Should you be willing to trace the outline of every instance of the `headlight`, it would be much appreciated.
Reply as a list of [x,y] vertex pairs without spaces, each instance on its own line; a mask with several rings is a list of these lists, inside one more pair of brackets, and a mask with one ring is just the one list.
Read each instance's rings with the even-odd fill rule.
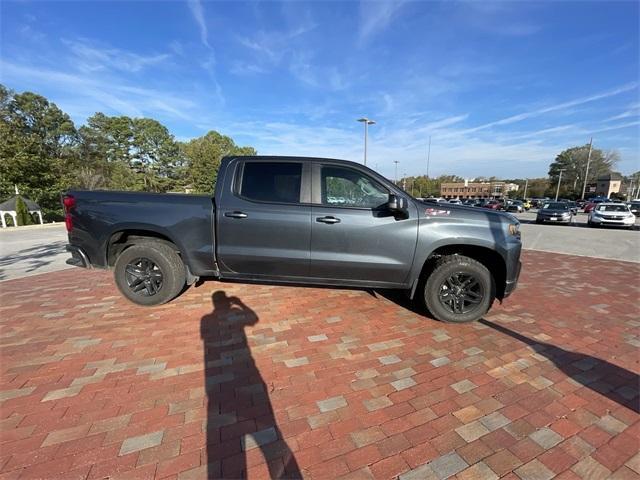
[[601,213],[597,211],[593,210],[592,213],[595,216],[601,216]]
[[520,235],[519,228],[519,223],[510,223],[508,227],[509,234],[514,236],[518,236]]

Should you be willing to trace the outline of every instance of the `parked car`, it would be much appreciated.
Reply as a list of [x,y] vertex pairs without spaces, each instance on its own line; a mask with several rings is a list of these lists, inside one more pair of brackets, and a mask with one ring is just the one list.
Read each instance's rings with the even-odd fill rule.
[[476,210],[452,204],[425,204],[417,201],[376,172],[355,162],[316,158],[248,156],[222,159],[213,196],[72,190],[62,195],[71,257],[68,264],[113,270],[117,287],[128,300],[141,305],[159,305],[173,299],[187,286],[204,277],[238,281],[400,289],[422,302],[436,319],[451,322],[475,321],[485,315],[495,298],[506,298],[516,286],[520,270],[521,241],[518,221],[508,214]]
[[503,208],[502,203],[496,200],[491,200],[487,202],[481,207],[493,210],[500,210]]
[[562,223],[567,223],[569,224],[573,222],[573,213],[568,204],[564,202],[548,202],[543,205],[541,209],[539,209],[536,218],[536,223],[541,224],[545,222]]
[[576,202],[574,201],[566,201],[567,205],[568,205],[574,215],[577,215],[578,211],[578,206]]
[[593,202],[589,202],[585,204],[583,211],[585,213],[590,213],[597,204],[598,203]]
[[598,203],[595,207],[589,214],[588,221],[588,226],[619,226],[631,228],[635,225],[635,216],[627,205],[623,203],[611,203]]
[[481,198],[480,199],[476,199],[474,204],[473,205],[473,206],[478,207],[484,207],[488,201],[487,199]]
[[522,213],[524,210],[523,202],[516,200],[517,201],[513,201],[508,204],[505,210],[508,212]]
[[457,199],[452,199],[447,202],[451,204],[462,205],[463,202],[461,200]]
[[640,201],[631,201],[629,204],[630,210],[636,217],[639,216],[640,216]]

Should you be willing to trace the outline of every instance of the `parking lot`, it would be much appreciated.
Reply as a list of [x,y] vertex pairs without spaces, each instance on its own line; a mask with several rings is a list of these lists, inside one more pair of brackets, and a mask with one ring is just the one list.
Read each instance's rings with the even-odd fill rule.
[[575,216],[572,225],[558,225],[547,223],[541,225],[535,224],[536,212],[532,211],[515,215],[521,222],[521,229],[523,237],[523,246],[527,249],[601,258],[640,262],[640,219],[636,219],[635,227],[631,230],[614,227],[590,228],[587,224],[588,215],[580,212]]
[[[129,304],[117,293],[109,272],[69,269],[5,281],[1,285],[0,478],[159,478],[175,479],[300,477],[316,479],[359,478],[443,479],[514,478],[636,478],[640,473],[640,417],[638,410],[640,267],[635,263],[526,250],[519,289],[502,305],[496,305],[482,322],[463,325],[442,324],[413,311],[401,296],[356,290],[282,287],[206,282],[163,307],[146,309]],[[523,224],[525,243],[527,227],[615,235],[639,233]],[[602,241],[604,250],[613,249],[612,241]]]

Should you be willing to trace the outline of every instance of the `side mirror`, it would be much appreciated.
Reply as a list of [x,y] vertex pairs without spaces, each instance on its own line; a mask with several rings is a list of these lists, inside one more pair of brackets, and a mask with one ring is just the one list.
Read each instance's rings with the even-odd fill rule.
[[395,212],[401,212],[406,210],[408,206],[406,198],[394,194],[390,194],[388,202],[388,209]]

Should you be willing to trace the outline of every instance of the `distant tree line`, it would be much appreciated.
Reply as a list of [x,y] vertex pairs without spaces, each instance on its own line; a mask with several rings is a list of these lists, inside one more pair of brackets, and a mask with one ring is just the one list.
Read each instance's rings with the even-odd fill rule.
[[[477,177],[472,180],[478,182],[487,182],[502,181],[506,183],[514,183],[518,185],[519,189],[508,193],[509,197],[516,198],[523,197],[526,185],[526,194],[527,198],[538,197],[555,197],[560,171],[563,170],[560,184],[559,197],[573,199],[581,198],[583,188],[589,149],[589,145],[568,148],[558,154],[549,166],[548,177],[507,179],[494,177]],[[441,183],[460,182],[466,180],[461,177],[449,175],[443,175],[436,178],[429,178],[425,176],[406,177],[399,180],[398,184],[405,187],[408,192],[415,196],[439,196]],[[587,179],[587,185],[595,183],[598,177],[614,172],[614,168],[619,159],[618,153],[613,151],[607,152],[593,147],[591,154]],[[640,171],[627,176],[621,175],[623,185],[627,187],[640,185]],[[615,195],[622,199],[624,194]],[[587,190],[586,197],[590,196]]]
[[[256,155],[253,147],[240,147],[229,137],[214,131],[186,142],[177,141],[165,126],[153,119],[122,116],[108,116],[99,112],[87,119],[86,124],[77,128],[69,116],[46,98],[33,92],[16,93],[0,84],[0,201],[12,196],[15,184],[25,196],[37,202],[48,220],[61,218],[60,193],[70,188],[125,190],[159,192],[177,191],[199,193],[210,193],[214,187],[221,158],[227,155]],[[560,197],[577,198],[581,197],[589,145],[569,148],[557,155],[549,168],[548,178],[528,179],[527,197],[554,196],[560,170],[563,169]],[[424,175],[404,178],[397,182],[416,197],[439,196],[441,183],[465,181],[461,177],[446,174],[433,179]],[[588,183],[594,182],[601,175],[612,172],[619,154],[594,148],[591,154]],[[521,188],[511,195],[520,196],[524,193],[525,179],[504,180],[515,183]],[[632,175],[637,185],[640,180],[640,171]]]
[[48,220],[61,217],[60,193],[70,188],[124,190],[159,192],[178,191],[198,193],[212,192],[221,158],[227,155],[254,155],[257,151],[251,147],[240,147],[229,137],[213,131],[187,142],[178,142],[165,126],[153,119],[122,116],[108,116],[99,112],[87,119],[86,124],[77,128],[69,116],[46,98],[32,92],[16,93],[0,84],[0,201],[14,195],[14,184],[19,187],[21,194],[37,202]]

